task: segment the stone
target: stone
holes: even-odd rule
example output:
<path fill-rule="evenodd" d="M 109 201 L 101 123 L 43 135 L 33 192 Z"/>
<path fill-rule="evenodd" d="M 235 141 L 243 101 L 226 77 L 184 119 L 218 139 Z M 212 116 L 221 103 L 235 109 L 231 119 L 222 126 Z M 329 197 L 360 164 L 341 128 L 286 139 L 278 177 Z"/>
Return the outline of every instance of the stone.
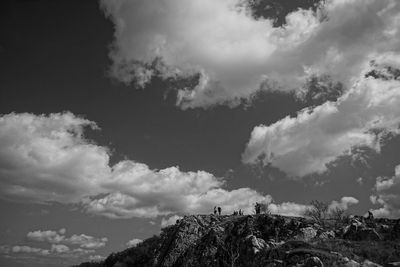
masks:
<path fill-rule="evenodd" d="M 253 254 L 257 254 L 258 253 L 262 250 L 264 249 L 268 249 L 269 247 L 267 243 L 264 240 L 253 235 L 248 235 L 246 238 L 246 245 L 248 249 L 250 249 Z"/>
<path fill-rule="evenodd" d="M 336 267 L 379 267 L 380 265 L 373 262 L 377 259 L 376 253 L 362 254 L 354 250 L 346 251 L 359 243 L 364 246 L 371 244 L 381 248 L 381 242 L 373 242 L 381 239 L 381 235 L 389 239 L 391 233 L 398 231 L 399 223 L 390 219 L 385 220 L 375 219 L 377 227 L 373 228 L 367 227 L 360 217 L 353 217 L 352 223 L 347 226 L 344 234 L 334 229 L 324 229 L 302 218 L 260 214 L 256 216 L 235 216 L 193 215 L 182 218 L 178 224 L 162 229 L 160 235 L 144 240 L 140 246 L 112 254 L 97 265 L 82 265 L 81 267 L 151 266 L 166 267 L 181 266 L 185 267 L 196 266 L 218 266 L 222 267 L 235 266 L 249 267 L 254 266 L 278 266 L 319 267 L 323 266 Z M 395 255 L 385 259 L 379 257 L 379 262 L 384 262 L 386 266 L 400 266 L 399 258 Z M 391 250 L 396 242 L 390 241 Z M 348 240 L 342 240 L 343 235 Z M 389 265 L 386 261 L 393 262 Z M 335 252 L 336 248 L 340 249 Z"/>
<path fill-rule="evenodd" d="M 305 227 L 300 229 L 300 234 L 296 237 L 305 241 L 308 241 L 316 237 L 317 235 L 317 230 L 316 230 L 312 227 Z"/>
<path fill-rule="evenodd" d="M 384 266 L 380 265 L 368 260 L 365 260 L 362 264 L 361 266 L 364 267 L 382 267 Z"/>
<path fill-rule="evenodd" d="M 334 231 L 330 230 L 332 231 L 328 231 L 322 232 L 319 236 L 319 238 L 324 239 L 336 238 L 334 237 L 336 236 Z"/>
<path fill-rule="evenodd" d="M 306 267 L 324 267 L 324 265 L 320 259 L 318 257 L 314 256 L 315 257 L 311 257 L 307 259 L 306 260 L 303 266 Z"/>
<path fill-rule="evenodd" d="M 350 226 L 346 228 L 343 237 L 345 239 L 359 241 L 363 240 L 364 241 L 377 241 L 382 240 L 382 237 L 377 233 L 375 229 L 371 228 L 367 228 L 362 226 L 359 226 L 355 224 L 351 224 Z"/>

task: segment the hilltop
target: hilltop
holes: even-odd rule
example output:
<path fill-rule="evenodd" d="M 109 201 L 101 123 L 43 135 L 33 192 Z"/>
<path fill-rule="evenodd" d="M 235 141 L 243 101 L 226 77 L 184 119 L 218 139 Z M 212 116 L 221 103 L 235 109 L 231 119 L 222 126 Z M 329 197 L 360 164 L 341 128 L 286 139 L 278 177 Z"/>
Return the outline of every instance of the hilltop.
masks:
<path fill-rule="evenodd" d="M 346 266 L 350 267 L 365 266 L 400 266 L 400 220 L 380 219 L 369 219 L 359 216 L 352 216 L 339 220 L 327 220 L 321 223 L 305 218 L 264 214 L 235 216 L 197 215 L 186 216 L 174 225 L 162 229 L 161 234 L 145 240 L 137 246 L 109 255 L 104 261 L 96 263 L 83 263 L 78 267 L 90 267 L 161 266 L 278 266 Z"/>

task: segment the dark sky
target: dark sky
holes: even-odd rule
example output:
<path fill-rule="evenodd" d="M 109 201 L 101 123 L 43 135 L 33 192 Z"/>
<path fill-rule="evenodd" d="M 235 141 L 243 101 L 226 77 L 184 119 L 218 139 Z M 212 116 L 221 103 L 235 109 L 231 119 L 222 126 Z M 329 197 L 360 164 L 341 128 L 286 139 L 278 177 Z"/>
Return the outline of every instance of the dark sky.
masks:
<path fill-rule="evenodd" d="M 240 160 L 254 126 L 269 125 L 287 116 L 295 117 L 297 112 L 310 105 L 285 92 L 266 92 L 259 94 L 252 104 L 233 107 L 221 105 L 206 109 L 200 108 L 183 110 L 175 105 L 176 100 L 173 92 L 166 95 L 166 82 L 156 77 L 143 89 L 136 89 L 131 85 L 125 85 L 107 74 L 112 63 L 109 57 L 109 47 L 114 38 L 114 24 L 104 16 L 97 1 L 81 0 L 5 0 L 1 5 L 0 28 L 0 114 L 18 113 L 47 114 L 68 111 L 97 123 L 101 131 L 85 130 L 85 137 L 100 146 L 108 147 L 111 152 L 111 165 L 126 158 L 147 164 L 151 169 L 161 169 L 179 165 L 181 172 L 202 170 L 224 178 L 226 182 L 225 189 L 230 190 L 247 187 L 272 196 L 276 203 L 289 202 L 308 204 L 313 198 L 329 202 L 348 196 L 357 198 L 360 202 L 350 208 L 351 212 L 362 214 L 373 206 L 369 199 L 377 176 L 393 176 L 395 167 L 399 162 L 400 138 L 392 138 L 383 146 L 380 154 L 368 148 L 362 153 L 367 162 L 347 156 L 341 157 L 326 173 L 310 175 L 304 179 L 293 179 L 274 166 L 245 165 Z M 161 216 L 154 218 L 113 219 L 87 214 L 78 206 L 71 204 L 33 204 L 0 200 L 0 246 L 24 245 L 44 248 L 43 244 L 27 239 L 27 233 L 31 231 L 67 229 L 67 236 L 84 233 L 91 236 L 108 238 L 108 244 L 95 253 L 104 256 L 112 252 L 124 249 L 126 242 L 133 238 L 143 239 L 157 233 L 160 229 Z M 33 261 L 24 254 L 1 254 L 0 266 L 57 266 L 70 263 L 57 258 L 36 257 Z M 362 184 L 356 181 L 360 177 L 364 178 Z"/>

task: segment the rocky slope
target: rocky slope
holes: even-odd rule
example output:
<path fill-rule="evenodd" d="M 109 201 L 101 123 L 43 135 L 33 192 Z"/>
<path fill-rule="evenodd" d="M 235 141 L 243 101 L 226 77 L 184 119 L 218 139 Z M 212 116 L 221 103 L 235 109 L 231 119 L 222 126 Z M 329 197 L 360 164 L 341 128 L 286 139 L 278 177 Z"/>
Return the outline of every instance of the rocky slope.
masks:
<path fill-rule="evenodd" d="M 102 266 L 113 267 L 136 266 L 303 266 L 400 266 L 400 220 L 378 219 L 370 220 L 357 216 L 338 221 L 324 221 L 323 226 L 309 219 L 274 215 L 261 214 L 259 215 L 227 216 L 201 215 L 186 216 L 174 225 L 164 228 L 159 236 L 155 236 L 144 241 L 136 247 L 117 253 L 112 254 L 102 262 L 96 263 L 84 263 L 78 266 Z"/>

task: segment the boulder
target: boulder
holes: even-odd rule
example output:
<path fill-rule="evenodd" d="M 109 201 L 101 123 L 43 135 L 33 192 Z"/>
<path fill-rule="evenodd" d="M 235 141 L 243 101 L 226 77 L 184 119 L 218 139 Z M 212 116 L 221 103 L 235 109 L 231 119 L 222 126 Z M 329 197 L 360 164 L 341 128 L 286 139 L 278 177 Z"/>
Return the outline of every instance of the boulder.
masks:
<path fill-rule="evenodd" d="M 375 229 L 356 225 L 357 224 L 351 224 L 350 226 L 346 228 L 343 237 L 345 239 L 359 241 L 377 241 L 382 240 L 382 237 L 377 233 Z"/>
<path fill-rule="evenodd" d="M 328 231 L 322 232 L 319 236 L 319 238 L 324 239 L 328 239 L 335 238 L 335 236 L 336 236 L 334 231 L 330 230 L 332 231 Z"/>
<path fill-rule="evenodd" d="M 324 265 L 320 259 L 318 257 L 314 256 L 315 257 L 310 257 L 307 259 L 306 260 L 303 266 L 306 267 L 324 267 Z"/>
<path fill-rule="evenodd" d="M 332 255 L 335 255 L 335 260 L 332 261 L 331 264 L 332 267 L 360 267 L 361 265 L 357 262 L 348 258 L 337 252 L 331 252 Z"/>
<path fill-rule="evenodd" d="M 365 260 L 362 264 L 361 266 L 364 267 L 382 267 L 384 266 L 375 263 L 368 260 Z"/>
<path fill-rule="evenodd" d="M 269 246 L 264 240 L 253 235 L 248 235 L 246 238 L 245 246 L 249 251 L 250 249 L 251 253 L 255 255 L 256 254 L 260 252 L 261 250 L 270 248 L 269 247 Z"/>
<path fill-rule="evenodd" d="M 301 239 L 305 241 L 308 241 L 316 237 L 317 235 L 317 230 L 310 226 L 308 227 L 302 228 L 301 227 L 300 232 L 297 236 L 297 238 Z"/>

